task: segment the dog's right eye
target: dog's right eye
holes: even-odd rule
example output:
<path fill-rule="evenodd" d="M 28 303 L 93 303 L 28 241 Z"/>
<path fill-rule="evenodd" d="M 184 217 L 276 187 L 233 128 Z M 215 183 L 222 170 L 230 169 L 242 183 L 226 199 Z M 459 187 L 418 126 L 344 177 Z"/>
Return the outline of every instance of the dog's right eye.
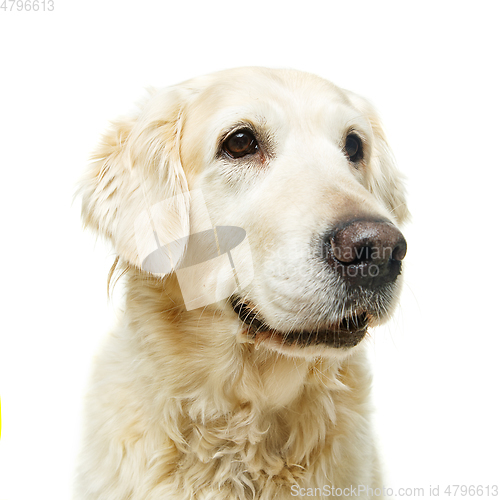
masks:
<path fill-rule="evenodd" d="M 249 130 L 240 130 L 232 134 L 223 142 L 222 149 L 226 153 L 232 158 L 241 158 L 248 155 L 257 153 L 258 147 L 258 143 L 253 133 Z"/>

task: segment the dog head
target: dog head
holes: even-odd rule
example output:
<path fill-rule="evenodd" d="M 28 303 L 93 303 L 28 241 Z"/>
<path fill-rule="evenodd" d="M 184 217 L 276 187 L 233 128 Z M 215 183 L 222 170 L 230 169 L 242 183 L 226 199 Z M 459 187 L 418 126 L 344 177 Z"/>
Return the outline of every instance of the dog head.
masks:
<path fill-rule="evenodd" d="M 400 173 L 395 165 L 378 117 L 369 102 L 314 75 L 294 71 L 253 68 L 230 70 L 195 79 L 151 95 L 136 117 L 116 124 L 106 136 L 82 185 L 84 222 L 111 240 L 119 256 L 132 266 L 155 273 L 158 279 L 172 272 L 183 270 L 178 280 L 197 289 L 215 289 L 213 306 L 235 317 L 240 339 L 292 355 L 342 354 L 352 350 L 363 339 L 368 326 L 381 323 L 392 313 L 401 287 L 402 261 L 406 252 L 406 241 L 397 227 L 408 216 Z M 232 267 L 221 271 L 220 262 L 213 257 L 227 254 Z M 210 261 L 199 279 L 188 270 Z M 157 252 L 168 247 L 163 267 L 155 269 L 151 262 L 160 263 L 162 256 Z M 224 227 L 232 236 L 224 243 L 221 231 Z M 232 251 L 242 241 L 244 251 Z M 231 270 L 241 277 L 230 278 Z M 148 258 L 160 255 L 160 261 Z"/>

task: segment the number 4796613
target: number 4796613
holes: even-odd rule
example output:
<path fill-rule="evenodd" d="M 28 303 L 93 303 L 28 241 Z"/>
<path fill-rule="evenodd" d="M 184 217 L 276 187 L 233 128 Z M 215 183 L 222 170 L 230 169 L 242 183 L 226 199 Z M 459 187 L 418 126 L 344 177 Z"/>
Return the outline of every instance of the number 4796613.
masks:
<path fill-rule="evenodd" d="M 7 11 L 54 11 L 54 0 L 3 0 L 0 6 L 0 10 Z"/>
<path fill-rule="evenodd" d="M 448 485 L 444 491 L 445 495 L 457 497 L 458 496 L 466 496 L 468 497 L 483 496 L 487 497 L 492 496 L 496 497 L 499 493 L 498 485 L 490 485 L 486 486 L 478 485 Z"/>

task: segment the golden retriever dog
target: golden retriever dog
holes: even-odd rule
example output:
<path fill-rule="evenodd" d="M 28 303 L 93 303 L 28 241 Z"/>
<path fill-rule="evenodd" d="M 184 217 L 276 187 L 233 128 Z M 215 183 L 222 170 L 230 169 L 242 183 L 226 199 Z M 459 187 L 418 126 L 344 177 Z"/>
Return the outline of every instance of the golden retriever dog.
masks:
<path fill-rule="evenodd" d="M 367 101 L 316 76 L 292 70 L 244 68 L 219 72 L 151 93 L 131 117 L 117 121 L 106 134 L 81 185 L 84 224 L 111 241 L 118 257 L 112 272 L 124 274 L 125 297 L 122 318 L 98 354 L 88 394 L 82 450 L 78 461 L 75 495 L 77 500 L 231 500 L 348 497 L 369 498 L 383 494 L 379 463 L 370 418 L 370 375 L 366 353 L 367 330 L 388 320 L 398 300 L 406 241 L 397 227 L 407 218 L 404 189 L 376 112 Z"/>

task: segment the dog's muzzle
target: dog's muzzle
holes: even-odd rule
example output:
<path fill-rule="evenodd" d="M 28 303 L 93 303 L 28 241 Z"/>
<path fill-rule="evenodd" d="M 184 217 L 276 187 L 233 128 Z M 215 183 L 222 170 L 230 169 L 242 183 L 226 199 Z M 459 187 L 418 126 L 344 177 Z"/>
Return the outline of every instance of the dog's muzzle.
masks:
<path fill-rule="evenodd" d="M 324 324 L 313 330 L 296 329 L 289 331 L 278 331 L 270 326 L 254 304 L 235 296 L 231 298 L 232 307 L 245 327 L 246 334 L 257 344 L 263 339 L 271 338 L 283 345 L 302 347 L 320 345 L 338 348 L 350 348 L 359 344 L 366 334 L 369 325 L 376 323 L 388 305 L 383 303 L 391 300 L 393 285 L 402 271 L 402 261 L 406 255 L 407 245 L 402 233 L 389 220 L 364 218 L 346 221 L 327 232 L 321 243 L 322 259 L 336 278 L 342 290 L 342 310 L 346 311 L 341 319 L 333 323 Z"/>

